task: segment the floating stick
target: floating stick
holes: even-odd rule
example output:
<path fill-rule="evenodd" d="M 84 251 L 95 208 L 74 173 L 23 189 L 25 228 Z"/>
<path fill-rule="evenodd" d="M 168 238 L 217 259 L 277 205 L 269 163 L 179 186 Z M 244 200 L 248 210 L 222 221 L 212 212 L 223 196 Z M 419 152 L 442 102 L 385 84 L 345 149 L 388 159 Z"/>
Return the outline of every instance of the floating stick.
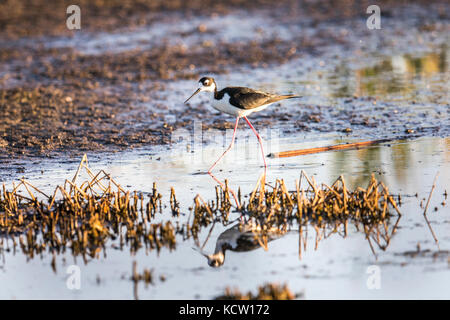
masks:
<path fill-rule="evenodd" d="M 297 156 L 317 153 L 336 150 L 341 150 L 352 149 L 367 146 L 378 144 L 395 140 L 396 139 L 381 139 L 379 140 L 375 140 L 360 142 L 351 143 L 345 144 L 335 145 L 320 147 L 305 149 L 294 150 L 278 152 L 279 153 L 273 153 L 269 154 L 269 157 L 277 158 L 292 157 Z"/>

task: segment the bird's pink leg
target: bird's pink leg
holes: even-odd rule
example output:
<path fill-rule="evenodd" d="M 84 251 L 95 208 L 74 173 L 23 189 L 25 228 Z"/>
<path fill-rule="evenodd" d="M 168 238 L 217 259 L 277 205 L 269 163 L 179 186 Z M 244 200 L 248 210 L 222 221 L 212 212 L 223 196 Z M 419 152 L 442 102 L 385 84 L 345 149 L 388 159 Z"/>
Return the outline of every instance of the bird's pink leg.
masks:
<path fill-rule="evenodd" d="M 252 125 L 249 120 L 248 120 L 246 116 L 242 117 L 245 119 L 248 124 L 255 134 L 259 142 L 261 149 L 263 159 L 264 163 L 265 173 L 267 168 L 266 164 L 265 157 L 264 153 L 262 140 L 260 136 L 256 130 Z"/>
<path fill-rule="evenodd" d="M 237 208 L 240 209 L 241 206 L 235 193 L 231 188 L 228 188 L 232 195 L 236 203 Z M 209 175 L 221 186 L 224 191 L 225 189 L 225 185 L 219 180 L 210 172 L 209 171 Z"/>
<path fill-rule="evenodd" d="M 236 131 L 238 126 L 238 124 L 240 117 L 238 117 L 237 116 L 232 138 L 231 143 L 229 146 L 216 162 L 214 163 L 208 171 L 208 173 L 211 173 L 212 170 L 216 165 L 225 155 L 232 147 L 234 144 Z"/>

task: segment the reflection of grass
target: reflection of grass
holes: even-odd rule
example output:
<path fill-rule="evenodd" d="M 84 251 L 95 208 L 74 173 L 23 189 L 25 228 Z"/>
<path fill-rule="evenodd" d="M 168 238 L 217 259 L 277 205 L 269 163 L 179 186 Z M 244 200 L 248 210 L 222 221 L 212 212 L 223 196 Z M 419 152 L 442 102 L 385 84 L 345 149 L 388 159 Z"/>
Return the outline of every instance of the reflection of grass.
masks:
<path fill-rule="evenodd" d="M 373 171 L 379 171 L 381 163 L 381 151 L 383 149 L 379 146 L 374 146 L 374 147 L 363 149 L 357 151 L 358 155 L 362 161 L 363 165 L 363 169 L 362 174 L 357 177 L 354 182 L 354 185 L 358 186 L 368 182 L 367 181 Z"/>
<path fill-rule="evenodd" d="M 427 78 L 439 73 L 443 73 L 447 71 L 446 56 L 446 46 L 443 46 L 439 53 L 430 53 L 420 57 L 414 57 L 410 55 L 399 56 L 386 59 L 374 66 L 357 70 L 353 72 L 345 65 L 341 65 L 329 79 L 331 86 L 331 82 L 336 82 L 336 79 L 341 79 L 340 86 L 335 92 L 334 97 L 344 97 L 353 95 L 366 96 L 383 95 L 397 93 L 404 95 L 410 94 L 419 89 L 412 79 L 421 78 Z M 354 78 L 355 83 L 355 87 L 349 85 Z"/>
<path fill-rule="evenodd" d="M 421 165 L 430 165 L 434 158 L 429 156 L 422 156 L 418 158 L 421 155 L 432 155 L 441 150 L 446 161 L 450 162 L 450 138 L 436 139 L 398 140 L 390 146 L 375 146 L 364 149 L 330 153 L 331 162 L 333 163 L 331 175 L 334 176 L 345 175 L 350 186 L 358 186 L 366 184 L 370 178 L 371 172 L 389 173 L 389 176 L 394 177 L 399 185 L 405 186 L 409 185 L 408 181 L 414 180 L 413 174 L 420 168 L 418 161 L 422 163 Z"/>
<path fill-rule="evenodd" d="M 450 137 L 446 137 L 444 140 L 440 140 L 440 144 L 441 143 L 445 145 L 444 151 L 445 149 L 445 154 L 446 162 L 450 162 Z"/>
<path fill-rule="evenodd" d="M 362 171 L 358 173 L 357 177 L 352 176 L 348 177 L 350 185 L 354 186 L 358 186 L 366 184 L 370 179 L 370 177 L 373 172 L 378 170 L 377 166 L 379 166 L 381 162 L 381 153 L 382 147 L 378 146 L 372 146 L 372 147 L 355 150 L 339 152 L 335 152 L 331 154 L 333 157 L 333 162 L 336 167 L 334 174 L 337 176 L 341 175 L 345 173 L 351 173 L 353 168 L 355 167 L 355 157 L 358 158 L 363 165 Z"/>
<path fill-rule="evenodd" d="M 391 151 L 392 153 L 391 158 L 393 166 L 396 176 L 400 181 L 404 183 L 408 174 L 409 170 L 411 170 L 411 159 L 412 155 L 411 151 L 411 147 L 409 143 L 400 143 L 392 146 Z"/>
<path fill-rule="evenodd" d="M 378 76 L 380 73 L 388 71 L 392 71 L 392 65 L 390 61 L 388 60 L 384 60 L 379 64 L 373 67 L 366 68 L 358 70 L 360 76 L 363 77 L 369 77 Z"/>
<path fill-rule="evenodd" d="M 389 150 L 391 151 L 390 159 L 393 167 L 395 176 L 405 185 L 411 173 L 417 170 L 417 165 L 414 160 L 414 155 L 418 149 L 425 154 L 432 154 L 439 150 L 444 150 L 447 155 L 449 149 L 445 147 L 441 147 L 440 144 L 450 140 L 448 138 L 444 139 L 434 139 L 432 140 L 426 139 L 414 141 L 414 143 L 404 141 L 393 145 Z M 419 160 L 425 164 L 426 164 L 433 160 L 429 157 L 423 157 Z"/>

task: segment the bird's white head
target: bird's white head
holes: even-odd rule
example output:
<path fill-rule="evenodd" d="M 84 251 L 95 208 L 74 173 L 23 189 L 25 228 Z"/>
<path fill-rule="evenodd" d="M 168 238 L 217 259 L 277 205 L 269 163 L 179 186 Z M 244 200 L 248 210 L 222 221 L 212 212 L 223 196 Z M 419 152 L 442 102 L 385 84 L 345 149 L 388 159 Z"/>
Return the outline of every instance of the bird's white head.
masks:
<path fill-rule="evenodd" d="M 204 77 L 200 79 L 198 83 L 199 83 L 199 87 L 200 91 L 204 91 L 213 92 L 216 90 L 216 85 L 215 80 L 211 77 Z"/>
<path fill-rule="evenodd" d="M 193 249 L 196 251 L 197 251 L 205 257 L 206 257 L 208 261 L 208 265 L 215 268 L 222 266 L 224 264 L 225 256 L 225 249 L 223 249 L 215 250 L 217 251 L 213 254 L 207 254 L 205 253 L 200 249 L 194 247 Z"/>
<path fill-rule="evenodd" d="M 222 266 L 224 264 L 225 256 L 225 252 L 223 251 L 221 251 L 216 253 L 208 255 L 205 255 L 208 260 L 208 265 L 215 268 Z"/>
<path fill-rule="evenodd" d="M 203 91 L 210 92 L 214 92 L 218 89 L 217 88 L 215 81 L 212 77 L 202 77 L 199 81 L 199 87 L 184 103 L 188 102 L 190 99 L 198 93 Z"/>

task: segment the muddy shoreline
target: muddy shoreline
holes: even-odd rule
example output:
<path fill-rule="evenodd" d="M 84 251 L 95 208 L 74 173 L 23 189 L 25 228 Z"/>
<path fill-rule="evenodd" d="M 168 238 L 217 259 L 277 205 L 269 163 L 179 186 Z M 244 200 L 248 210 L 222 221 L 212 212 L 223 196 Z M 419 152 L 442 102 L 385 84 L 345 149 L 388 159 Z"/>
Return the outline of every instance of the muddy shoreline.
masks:
<path fill-rule="evenodd" d="M 69 155 L 87 151 L 113 152 L 138 147 L 170 143 L 171 133 L 178 128 L 193 129 L 193 122 L 202 120 L 202 127 L 222 130 L 230 127 L 229 120 L 208 110 L 207 120 L 203 116 L 208 104 L 195 102 L 184 109 L 180 107 L 185 97 L 177 93 L 170 95 L 174 82 L 188 80 L 195 88 L 197 79 L 204 74 L 226 75 L 232 73 L 244 74 L 255 69 L 268 70 L 297 61 L 301 62 L 313 58 L 329 59 L 329 48 L 337 48 L 342 56 L 358 48 L 357 39 L 367 31 L 350 37 L 336 29 L 346 20 L 345 26 L 365 22 L 361 9 L 366 4 L 343 0 L 336 5 L 340 10 L 327 10 L 333 4 L 329 1 L 312 4 L 282 1 L 274 5 L 264 1 L 234 1 L 230 2 L 212 1 L 212 6 L 207 6 L 201 1 L 187 2 L 156 2 L 139 1 L 129 6 L 122 7 L 113 2 L 106 8 L 99 2 L 80 4 L 89 8 L 82 32 L 87 32 L 88 40 L 100 32 L 117 33 L 125 25 L 133 32 L 160 22 L 165 13 L 171 17 L 170 24 L 181 22 L 188 17 L 200 21 L 190 29 L 179 33 L 177 37 L 188 44 L 171 43 L 170 39 L 154 42 L 136 41 L 129 49 L 118 52 L 100 48 L 94 53 L 86 53 L 69 40 L 77 36 L 71 35 L 60 22 L 63 3 L 50 7 L 43 2 L 32 2 L 44 15 L 26 9 L 32 5 L 25 0 L 7 17 L 2 9 L 0 40 L 0 111 L 2 115 L 0 135 L 1 160 Z M 393 113 L 377 118 L 355 114 L 352 110 L 329 111 L 334 105 L 325 106 L 306 101 L 294 105 L 300 110 L 296 115 L 271 111 L 254 118 L 256 125 L 266 127 L 285 127 L 287 132 L 317 131 L 322 132 L 345 132 L 349 127 L 357 132 L 359 128 L 373 128 L 385 125 L 391 121 L 404 121 Z M 227 17 L 238 9 L 277 21 L 274 34 L 267 33 L 255 40 L 220 40 L 222 31 L 205 25 L 211 17 Z M 424 33 L 442 35 L 447 27 L 448 5 L 437 0 L 431 7 L 432 15 L 413 9 L 415 24 L 426 26 Z M 402 4 L 387 1 L 383 9 L 391 24 L 403 13 Z M 365 96 L 349 96 L 336 104 L 368 105 L 377 103 L 377 97 Z M 439 130 L 421 130 L 420 126 L 415 126 L 414 133 L 423 131 L 425 135 L 446 135 Z M 166 121 L 169 114 L 175 115 L 176 121 Z M 279 33 L 289 26 L 288 37 Z M 28 21 L 23 24 L 16 22 L 25 17 Z M 422 2 L 417 0 L 414 5 L 420 9 Z M 52 46 L 56 38 L 62 44 Z M 151 10 L 152 14 L 142 14 Z M 307 72 L 309 67 L 301 67 Z M 217 36 L 218 42 L 212 42 Z"/>

